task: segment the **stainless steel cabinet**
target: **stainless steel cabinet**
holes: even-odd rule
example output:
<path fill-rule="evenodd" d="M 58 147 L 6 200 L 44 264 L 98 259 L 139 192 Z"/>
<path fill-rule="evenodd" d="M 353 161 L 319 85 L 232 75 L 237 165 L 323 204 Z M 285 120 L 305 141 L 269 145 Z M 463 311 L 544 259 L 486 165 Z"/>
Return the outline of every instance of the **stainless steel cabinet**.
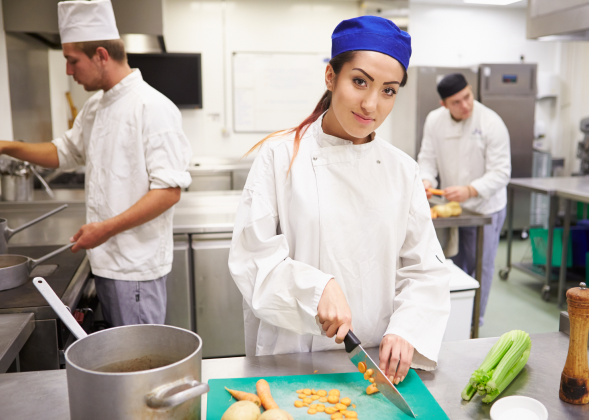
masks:
<path fill-rule="evenodd" d="M 228 266 L 229 251 L 231 240 L 231 232 L 222 234 L 210 234 L 192 235 L 192 248 L 194 269 L 194 286 L 196 313 L 196 331 L 203 340 L 203 357 L 208 358 L 245 355 L 244 327 L 242 305 L 242 295 L 231 277 Z"/>
<path fill-rule="evenodd" d="M 191 173 L 192 182 L 188 188 L 188 191 L 217 191 L 232 190 L 232 175 L 231 171 L 222 172 L 216 171 L 205 172 L 204 170 L 198 173 Z"/>
<path fill-rule="evenodd" d="M 510 178 L 527 178 L 532 176 L 533 160 L 534 123 L 535 114 L 537 69 L 537 64 L 480 64 L 480 72 L 479 99 L 481 103 L 495 111 L 502 119 L 509 131 L 512 169 Z M 525 229 L 530 227 L 530 193 L 518 191 L 515 194 L 513 229 Z M 504 228 L 507 229 L 507 221 Z"/>
<path fill-rule="evenodd" d="M 173 262 L 172 269 L 167 278 L 167 308 L 165 324 L 195 331 L 195 326 L 192 299 L 191 268 L 189 235 L 185 234 L 176 234 L 174 238 Z"/>

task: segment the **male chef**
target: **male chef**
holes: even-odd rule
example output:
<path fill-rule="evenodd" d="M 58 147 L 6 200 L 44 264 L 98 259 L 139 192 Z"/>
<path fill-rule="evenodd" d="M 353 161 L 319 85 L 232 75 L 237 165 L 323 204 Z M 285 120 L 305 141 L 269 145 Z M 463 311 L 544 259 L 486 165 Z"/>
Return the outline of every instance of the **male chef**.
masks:
<path fill-rule="evenodd" d="M 128 67 L 124 46 L 119 36 L 110 0 L 66 1 L 58 3 L 59 27 L 67 73 L 88 91 L 99 91 L 87 101 L 75 120 L 73 127 L 62 136 L 49 143 L 32 144 L 5 141 L 0 143 L 0 152 L 44 167 L 70 170 L 85 165 L 86 223 L 70 240 L 75 243 L 71 251 L 86 250 L 95 279 L 98 297 L 106 320 L 113 326 L 148 323 L 164 324 L 166 312 L 166 278 L 171 269 L 173 250 L 172 221 L 174 204 L 179 201 L 182 188 L 187 188 L 192 179 L 187 171 L 192 152 L 181 126 L 181 113 L 171 101 L 143 81 L 140 70 Z"/>
<path fill-rule="evenodd" d="M 493 111 L 474 99 L 472 89 L 462 74 L 456 73 L 445 76 L 437 86 L 441 107 L 429 113 L 425 123 L 422 144 L 418 159 L 421 177 L 429 199 L 432 195 L 427 189 L 437 187 L 437 176 L 439 176 L 446 200 L 460 202 L 464 208 L 492 217 L 492 224 L 484 226 L 484 237 L 480 312 L 478 324 L 483 325 L 483 319 L 494 273 L 494 263 L 499 241 L 500 232 L 505 219 L 507 198 L 506 189 L 511 173 L 511 165 L 509 133 L 502 119 Z M 460 227 L 459 232 L 459 253 L 452 258 L 455 264 L 473 277 L 475 271 L 476 227 Z"/>

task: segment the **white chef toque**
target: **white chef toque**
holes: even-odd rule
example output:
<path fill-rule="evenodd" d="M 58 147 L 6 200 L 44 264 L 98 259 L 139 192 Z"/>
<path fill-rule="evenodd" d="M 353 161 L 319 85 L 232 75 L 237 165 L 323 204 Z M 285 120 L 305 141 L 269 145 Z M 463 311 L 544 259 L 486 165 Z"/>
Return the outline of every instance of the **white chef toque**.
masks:
<path fill-rule="evenodd" d="M 113 8 L 110 0 L 94 0 L 90 1 L 85 0 L 81 1 L 63 1 L 58 3 L 58 18 L 61 43 L 66 43 L 107 40 L 112 40 L 120 38 L 115 19 Z"/>

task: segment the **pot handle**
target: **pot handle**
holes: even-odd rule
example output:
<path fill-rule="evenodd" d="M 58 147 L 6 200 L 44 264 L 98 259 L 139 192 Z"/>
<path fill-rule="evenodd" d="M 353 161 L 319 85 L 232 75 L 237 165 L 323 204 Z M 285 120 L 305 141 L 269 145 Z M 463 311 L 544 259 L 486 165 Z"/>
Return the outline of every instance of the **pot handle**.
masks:
<path fill-rule="evenodd" d="M 75 242 L 64 246 L 38 259 L 30 259 L 28 265 L 29 263 L 29 270 L 32 271 L 36 266 L 57 255 L 69 249 L 75 245 Z"/>
<path fill-rule="evenodd" d="M 53 215 L 67 208 L 69 205 L 65 204 L 41 216 L 14 229 L 6 228 L 5 235 L 7 241 L 15 234 L 26 228 L 27 228 Z"/>
<path fill-rule="evenodd" d="M 196 397 L 203 395 L 209 391 L 209 385 L 200 382 L 191 377 L 186 377 L 180 380 L 170 383 L 154 389 L 151 393 L 146 396 L 146 403 L 148 407 L 156 409 L 161 408 L 175 407 Z"/>

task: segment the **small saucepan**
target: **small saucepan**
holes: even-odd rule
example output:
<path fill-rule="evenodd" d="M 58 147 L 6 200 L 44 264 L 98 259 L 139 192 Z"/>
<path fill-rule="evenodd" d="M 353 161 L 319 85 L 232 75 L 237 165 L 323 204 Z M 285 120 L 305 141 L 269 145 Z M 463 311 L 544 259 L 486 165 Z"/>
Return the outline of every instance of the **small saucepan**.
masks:
<path fill-rule="evenodd" d="M 209 391 L 209 386 L 201 382 L 202 339 L 191 331 L 171 326 L 146 324 L 125 326 L 107 329 L 87 335 L 44 279 L 36 276 L 33 283 L 65 325 L 78 339 L 65 352 L 70 414 L 71 420 L 116 420 L 139 419 L 161 420 L 166 419 L 200 419 L 200 396 Z"/>
<path fill-rule="evenodd" d="M 65 204 L 31 221 L 22 225 L 17 228 L 13 229 L 8 228 L 6 219 L 0 218 L 0 254 L 7 254 L 7 244 L 10 238 L 15 234 L 55 214 L 63 210 L 69 206 Z"/>
<path fill-rule="evenodd" d="M 21 286 L 29 281 L 30 273 L 36 266 L 57 255 L 71 248 L 75 243 L 71 243 L 60 248 L 38 259 L 33 259 L 29 257 L 20 255 L 0 255 L 0 291 L 10 289 Z"/>

